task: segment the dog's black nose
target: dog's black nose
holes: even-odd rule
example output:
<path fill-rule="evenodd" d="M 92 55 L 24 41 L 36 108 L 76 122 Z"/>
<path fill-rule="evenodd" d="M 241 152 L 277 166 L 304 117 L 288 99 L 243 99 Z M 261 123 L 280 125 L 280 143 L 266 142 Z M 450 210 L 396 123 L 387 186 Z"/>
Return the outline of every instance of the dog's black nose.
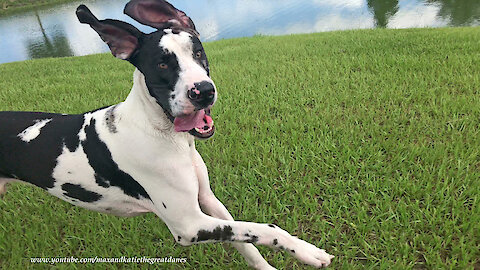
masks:
<path fill-rule="evenodd" d="M 203 81 L 199 83 L 194 83 L 195 87 L 189 90 L 188 93 L 188 97 L 191 101 L 196 107 L 203 108 L 207 107 L 213 103 L 215 96 L 215 88 L 213 84 L 209 82 L 205 81 Z"/>

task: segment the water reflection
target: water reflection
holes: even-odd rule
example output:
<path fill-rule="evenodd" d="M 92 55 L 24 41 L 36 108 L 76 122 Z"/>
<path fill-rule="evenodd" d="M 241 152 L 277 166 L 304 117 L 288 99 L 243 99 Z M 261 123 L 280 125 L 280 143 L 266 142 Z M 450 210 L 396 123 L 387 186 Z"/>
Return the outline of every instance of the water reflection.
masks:
<path fill-rule="evenodd" d="M 476 0 L 311 0 L 232 0 L 228 1 L 218 0 L 170 0 L 172 4 L 185 11 L 192 17 L 204 41 L 209 41 L 235 37 L 250 36 L 259 34 L 274 35 L 317 32 L 335 30 L 383 27 L 394 28 L 480 25 L 480 1 Z M 140 25 L 122 13 L 124 6 L 128 0 L 78 0 L 80 1 L 3 17 L 0 17 L 0 63 L 23 60 L 31 58 L 74 55 L 83 55 L 108 51 L 108 47 L 102 42 L 95 32 L 85 25 L 80 24 L 75 15 L 75 8 L 82 3 L 87 4 L 99 18 L 111 18 L 123 20 L 133 24 L 144 32 L 152 32 L 151 28 Z"/>
<path fill-rule="evenodd" d="M 474 24 L 478 24 L 480 20 L 480 1 L 476 0 L 429 0 L 428 3 L 435 3 L 440 4 L 439 16 L 450 20 L 450 24 L 456 26 L 464 26 Z"/>
<path fill-rule="evenodd" d="M 40 32 L 41 32 L 41 36 L 34 38 L 28 38 L 25 40 L 26 48 L 28 52 L 29 58 L 36 58 L 55 57 L 70 56 L 74 55 L 73 51 L 71 50 L 69 42 L 64 33 L 63 29 L 56 29 L 56 31 L 53 31 L 53 37 L 49 38 L 45 29 L 42 23 L 37 11 L 35 11 L 35 17 L 38 23 L 38 27 Z"/>
<path fill-rule="evenodd" d="M 367 4 L 369 8 L 372 12 L 375 20 L 375 25 L 378 27 L 383 28 L 387 27 L 388 22 L 390 18 L 391 17 L 395 15 L 398 10 L 398 0 L 367 0 Z"/>

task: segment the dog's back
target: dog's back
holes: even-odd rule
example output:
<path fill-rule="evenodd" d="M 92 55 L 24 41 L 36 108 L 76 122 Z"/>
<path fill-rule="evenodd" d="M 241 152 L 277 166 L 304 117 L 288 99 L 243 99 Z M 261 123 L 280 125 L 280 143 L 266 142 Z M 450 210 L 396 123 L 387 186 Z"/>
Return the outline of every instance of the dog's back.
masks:
<path fill-rule="evenodd" d="M 56 164 L 56 158 L 61 154 L 64 145 L 70 149 L 76 148 L 79 143 L 78 134 L 83 124 L 83 115 L 66 115 L 50 113 L 22 112 L 0 112 L 0 174 L 6 177 L 16 178 L 33 184 L 45 189 L 53 187 L 53 183 L 52 172 Z"/>

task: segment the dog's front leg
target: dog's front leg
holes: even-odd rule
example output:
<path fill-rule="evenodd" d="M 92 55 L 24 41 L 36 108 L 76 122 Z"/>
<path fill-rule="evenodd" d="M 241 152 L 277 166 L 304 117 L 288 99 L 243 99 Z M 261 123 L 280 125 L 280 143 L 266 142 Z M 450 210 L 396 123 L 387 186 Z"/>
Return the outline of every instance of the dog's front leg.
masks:
<path fill-rule="evenodd" d="M 210 187 L 207 168 L 199 153 L 193 149 L 192 158 L 195 168 L 196 175 L 199 183 L 199 190 L 198 197 L 201 208 L 210 216 L 226 220 L 234 220 L 233 218 L 226 208 L 215 196 Z M 251 267 L 262 270 L 274 269 L 262 256 L 258 250 L 253 244 L 245 243 L 235 243 L 231 243 L 243 256 Z"/>
<path fill-rule="evenodd" d="M 163 220 L 179 243 L 186 246 L 199 243 L 220 242 L 254 243 L 288 251 L 292 255 L 304 263 L 320 268 L 329 265 L 332 257 L 324 251 L 310 244 L 291 235 L 279 227 L 272 224 L 263 224 L 228 220 L 224 220 L 206 215 L 201 210 L 198 200 L 199 186 L 194 167 L 189 159 L 180 158 L 175 160 L 175 164 L 162 164 L 166 167 L 160 168 L 168 179 L 161 181 L 144 178 L 145 187 L 155 206 L 154 212 Z"/>

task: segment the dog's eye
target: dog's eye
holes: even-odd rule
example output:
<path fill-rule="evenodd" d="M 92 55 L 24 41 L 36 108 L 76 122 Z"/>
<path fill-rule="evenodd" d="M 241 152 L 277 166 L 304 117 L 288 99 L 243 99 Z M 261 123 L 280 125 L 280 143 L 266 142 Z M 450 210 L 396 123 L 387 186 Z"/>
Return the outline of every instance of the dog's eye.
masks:
<path fill-rule="evenodd" d="M 196 58 L 199 59 L 202 57 L 202 52 L 200 51 L 198 51 L 195 55 Z"/>
<path fill-rule="evenodd" d="M 160 63 L 159 65 L 158 63 L 158 67 L 161 69 L 167 69 L 168 67 L 168 65 L 164 63 Z"/>

